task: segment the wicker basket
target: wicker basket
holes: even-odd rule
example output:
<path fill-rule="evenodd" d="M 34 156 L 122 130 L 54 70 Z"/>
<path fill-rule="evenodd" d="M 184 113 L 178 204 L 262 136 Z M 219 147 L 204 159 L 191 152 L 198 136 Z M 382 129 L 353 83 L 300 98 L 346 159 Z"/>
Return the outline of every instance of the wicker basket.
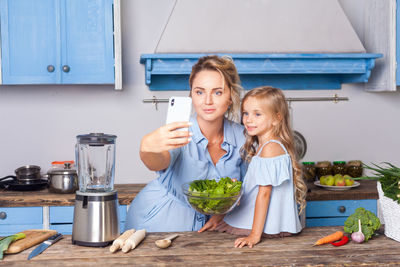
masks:
<path fill-rule="evenodd" d="M 400 204 L 389 198 L 384 195 L 381 185 L 378 181 L 377 188 L 379 196 L 379 202 L 382 213 L 383 218 L 385 225 L 385 235 L 390 238 L 400 242 Z"/>

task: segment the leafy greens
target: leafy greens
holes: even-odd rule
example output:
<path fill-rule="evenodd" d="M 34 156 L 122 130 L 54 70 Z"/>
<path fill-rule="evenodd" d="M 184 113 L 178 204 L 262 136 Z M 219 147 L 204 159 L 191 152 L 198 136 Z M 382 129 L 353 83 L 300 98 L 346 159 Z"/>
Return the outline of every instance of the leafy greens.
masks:
<path fill-rule="evenodd" d="M 217 182 L 215 179 L 211 180 L 196 180 L 190 183 L 187 196 L 190 204 L 198 211 L 204 214 L 222 214 L 228 212 L 231 208 L 236 202 L 240 196 L 240 192 L 242 184 L 242 181 L 234 181 L 228 177 L 224 177 Z"/>
<path fill-rule="evenodd" d="M 377 180 L 380 182 L 385 196 L 392 199 L 400 204 L 400 169 L 392 164 L 387 162 L 384 163 L 388 166 L 385 168 L 381 167 L 375 164 L 372 164 L 376 167 L 371 167 L 364 164 L 365 168 L 375 171 L 374 175 L 377 177 L 366 177 L 352 178 L 355 180 Z"/>

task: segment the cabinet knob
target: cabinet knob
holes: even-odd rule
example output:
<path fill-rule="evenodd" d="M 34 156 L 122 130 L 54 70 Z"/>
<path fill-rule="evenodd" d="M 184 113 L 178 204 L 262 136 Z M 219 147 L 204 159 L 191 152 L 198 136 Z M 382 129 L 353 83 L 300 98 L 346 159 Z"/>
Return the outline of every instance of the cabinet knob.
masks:
<path fill-rule="evenodd" d="M 55 68 L 53 65 L 48 65 L 47 68 L 48 72 L 51 72 L 49 73 L 54 72 Z"/>
<path fill-rule="evenodd" d="M 68 73 L 70 71 L 70 67 L 67 65 L 66 65 L 62 66 L 63 73 L 64 72 Z"/>
<path fill-rule="evenodd" d="M 5 212 L 0 212 L 0 219 L 3 220 L 7 218 L 7 213 Z"/>
<path fill-rule="evenodd" d="M 340 213 L 344 213 L 346 210 L 345 206 L 339 206 L 338 210 L 339 210 Z"/>

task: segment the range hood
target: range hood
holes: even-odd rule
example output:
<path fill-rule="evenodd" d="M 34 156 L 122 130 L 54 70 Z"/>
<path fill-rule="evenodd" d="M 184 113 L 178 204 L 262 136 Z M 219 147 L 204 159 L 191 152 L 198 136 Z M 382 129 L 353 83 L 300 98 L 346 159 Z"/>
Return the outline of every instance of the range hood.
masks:
<path fill-rule="evenodd" d="M 244 88 L 248 89 L 262 85 L 272 85 L 284 89 L 340 89 L 342 83 L 367 82 L 374 64 L 374 60 L 382 55 L 367 53 L 337 0 L 245 0 L 175 0 L 171 13 L 155 50 L 155 54 L 142 54 L 141 63 L 145 64 L 146 83 L 151 90 L 188 90 L 188 78 L 192 66 L 200 56 L 210 54 L 229 55 L 234 59 Z"/>

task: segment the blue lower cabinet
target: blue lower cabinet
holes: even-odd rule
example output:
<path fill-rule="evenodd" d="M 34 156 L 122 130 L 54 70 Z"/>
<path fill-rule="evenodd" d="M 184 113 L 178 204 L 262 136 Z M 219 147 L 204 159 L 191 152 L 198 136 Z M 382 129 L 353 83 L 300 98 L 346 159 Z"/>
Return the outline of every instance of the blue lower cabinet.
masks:
<path fill-rule="evenodd" d="M 377 213 L 377 199 L 365 199 L 363 200 L 341 200 L 319 201 L 311 201 L 307 202 L 306 213 L 306 227 L 327 226 L 339 226 L 343 225 L 348 216 L 354 213 L 357 208 L 362 207 L 372 212 L 376 215 Z"/>
<path fill-rule="evenodd" d="M 63 234 L 68 234 L 68 235 L 72 234 L 72 228 L 73 220 L 74 206 L 64 206 L 60 207 L 55 206 L 50 208 L 50 229 L 56 230 Z M 120 224 L 120 228 L 122 232 L 124 225 L 126 217 L 127 209 L 127 205 L 120 205 L 119 208 Z"/>
<path fill-rule="evenodd" d="M 42 207 L 12 207 L 6 208 L 0 207 L 0 236 L 5 236 L 9 235 L 14 234 L 21 231 L 33 229 L 43 229 L 43 211 Z"/>
<path fill-rule="evenodd" d="M 73 206 L 55 206 L 49 208 L 49 217 L 50 229 L 56 230 L 61 233 L 64 234 L 72 234 L 72 227 L 74 208 Z"/>
<path fill-rule="evenodd" d="M 58 223 L 54 224 L 50 224 L 50 229 L 55 230 L 59 233 L 61 233 L 67 235 L 71 235 L 72 233 L 72 223 Z"/>

